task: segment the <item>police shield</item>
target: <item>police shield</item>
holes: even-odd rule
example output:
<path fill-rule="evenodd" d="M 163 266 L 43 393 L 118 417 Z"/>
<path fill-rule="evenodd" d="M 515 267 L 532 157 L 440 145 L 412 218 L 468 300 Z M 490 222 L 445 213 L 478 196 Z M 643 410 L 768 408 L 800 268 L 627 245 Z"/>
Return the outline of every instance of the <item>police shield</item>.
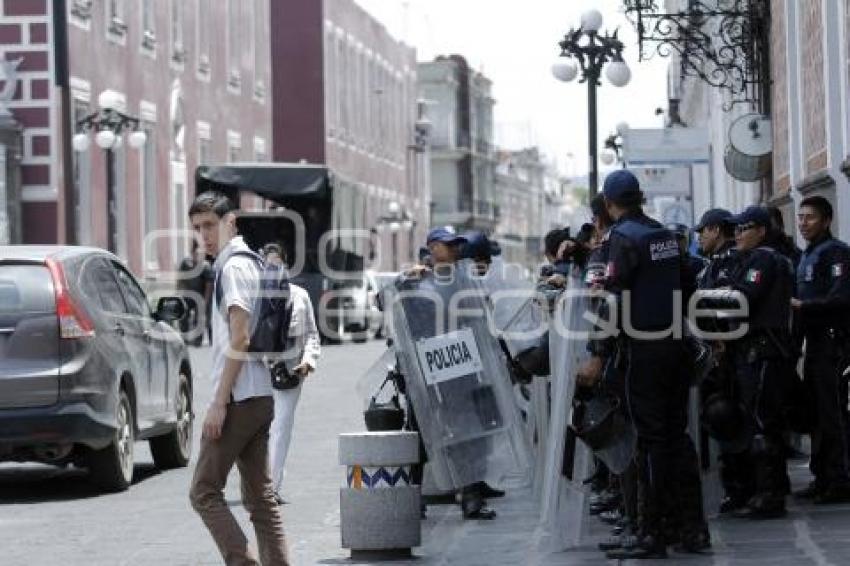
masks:
<path fill-rule="evenodd" d="M 587 333 L 592 327 L 583 314 L 589 311 L 589 301 L 582 293 L 584 286 L 578 277 L 570 277 L 567 288 L 557 303 L 552 317 L 549 331 L 551 366 L 551 413 L 546 448 L 542 495 L 541 516 L 542 539 L 545 545 L 556 552 L 579 545 L 586 527 L 587 511 L 587 490 L 583 482 L 590 474 L 592 455 L 589 449 L 571 433 L 570 424 L 572 417 L 577 368 L 586 356 Z"/>
<path fill-rule="evenodd" d="M 529 474 L 529 449 L 521 431 L 519 413 L 514 400 L 507 368 L 502 359 L 498 343 L 488 327 L 488 308 L 483 289 L 471 273 L 469 262 L 460 262 L 451 269 L 400 280 L 386 293 L 387 307 L 391 310 L 395 334 L 394 346 L 429 459 L 431 473 L 438 489 L 455 490 L 482 480 L 498 482 L 517 474 L 526 480 Z"/>

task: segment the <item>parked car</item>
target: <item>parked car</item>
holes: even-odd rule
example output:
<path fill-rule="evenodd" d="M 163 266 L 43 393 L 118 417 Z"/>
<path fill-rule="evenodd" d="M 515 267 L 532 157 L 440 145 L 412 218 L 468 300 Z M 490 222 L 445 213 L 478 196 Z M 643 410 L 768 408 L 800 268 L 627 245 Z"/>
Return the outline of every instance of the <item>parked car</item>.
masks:
<path fill-rule="evenodd" d="M 320 300 L 318 317 L 324 317 L 327 328 L 331 331 L 330 336 L 325 337 L 331 341 L 338 340 L 348 333 L 355 342 L 364 342 L 377 335 L 381 324 L 380 315 L 377 304 L 377 295 L 374 280 L 365 272 L 361 272 L 359 277 L 336 281 L 331 283 L 327 296 Z"/>
<path fill-rule="evenodd" d="M 169 325 L 185 315 L 184 303 L 177 297 L 163 297 L 153 312 L 142 287 L 116 256 L 95 248 L 60 246 L 1 246 L 0 251 L 0 461 L 35 461 L 62 466 L 71 463 L 89 469 L 91 479 L 108 492 L 127 489 L 133 478 L 135 441 L 148 440 L 155 464 L 162 469 L 187 466 L 192 449 L 192 372 L 187 349 L 179 333 Z"/>

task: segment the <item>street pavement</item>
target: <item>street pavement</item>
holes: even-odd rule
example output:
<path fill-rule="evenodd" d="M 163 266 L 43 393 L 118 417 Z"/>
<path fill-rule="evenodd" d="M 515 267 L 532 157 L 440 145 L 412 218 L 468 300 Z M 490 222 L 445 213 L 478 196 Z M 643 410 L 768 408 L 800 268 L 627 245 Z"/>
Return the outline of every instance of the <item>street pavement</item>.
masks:
<path fill-rule="evenodd" d="M 208 565 L 222 563 L 214 544 L 188 502 L 187 492 L 192 468 L 162 472 L 155 470 L 145 443 L 138 444 L 134 485 L 126 493 L 101 495 L 87 483 L 84 472 L 32 465 L 0 465 L 0 566 L 83 565 L 87 566 Z M 344 483 L 344 470 L 337 462 L 337 435 L 341 432 L 362 430 L 362 404 L 355 392 L 355 382 L 384 350 L 380 340 L 364 345 L 325 346 L 319 371 L 306 382 L 298 409 L 285 489 L 284 521 L 294 565 L 349 564 L 348 552 L 340 547 L 339 522 L 339 489 Z M 528 488 L 509 488 L 506 499 L 492 501 L 500 516 L 493 522 L 462 521 L 457 505 L 430 506 L 423 527 L 423 546 L 415 550 L 417 559 L 394 563 L 400 565 L 586 565 L 607 563 L 594 545 L 607 534 L 603 526 L 591 518 L 588 541 L 578 549 L 552 554 L 539 549 L 538 505 Z M 722 565 L 753 564 L 790 565 L 819 564 L 839 566 L 850 563 L 850 505 L 820 507 L 793 505 L 787 519 L 761 522 L 713 518 L 711 526 L 714 543 L 713 554 L 699 557 L 676 555 L 664 564 Z M 193 350 L 197 412 L 196 439 L 210 391 L 208 348 Z M 234 470 L 225 495 L 247 533 L 253 533 L 240 500 L 238 477 Z M 805 480 L 805 461 L 792 461 L 794 481 L 799 485 Z"/>

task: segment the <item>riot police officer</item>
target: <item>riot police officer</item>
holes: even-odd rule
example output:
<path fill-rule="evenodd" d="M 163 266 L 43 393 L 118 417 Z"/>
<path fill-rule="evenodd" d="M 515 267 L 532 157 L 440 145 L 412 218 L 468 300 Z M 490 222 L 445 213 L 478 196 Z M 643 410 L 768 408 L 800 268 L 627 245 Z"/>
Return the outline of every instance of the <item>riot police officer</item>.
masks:
<path fill-rule="evenodd" d="M 630 171 L 623 169 L 611 173 L 606 179 L 603 191 L 607 210 L 615 223 L 610 234 L 605 287 L 617 300 L 621 333 L 618 345 L 626 359 L 626 396 L 638 437 L 638 469 L 644 489 L 644 502 L 640 538 L 636 545 L 608 552 L 607 557 L 617 559 L 666 557 L 669 512 L 681 503 L 680 487 L 701 494 L 698 466 L 695 449 L 686 432 L 689 377 L 685 371 L 686 352 L 682 340 L 673 333 L 674 313 L 681 296 L 681 254 L 675 236 L 661 225 L 644 214 L 642 208 L 643 196 L 637 179 Z M 708 546 L 704 518 L 693 516 L 701 510 L 689 505 L 677 518 L 683 551 L 701 551 Z M 593 357 L 579 373 L 584 383 L 595 373 L 600 374 L 603 361 Z"/>
<path fill-rule="evenodd" d="M 720 409 L 738 408 L 735 395 L 735 370 L 733 344 L 719 341 L 714 343 L 716 366 L 701 384 L 703 426 L 720 444 L 720 479 L 725 493 L 719 509 L 721 515 L 743 508 L 755 492 L 752 468 L 747 454 L 745 432 L 734 427 L 732 423 L 721 423 L 720 427 L 713 421 L 717 419 L 729 419 L 729 413 Z M 735 246 L 734 225 L 729 223 L 732 213 L 726 209 L 708 209 L 695 229 L 698 234 L 701 253 L 709 258 L 709 263 L 698 277 L 698 288 L 702 291 L 729 287 L 737 260 L 737 251 Z M 697 321 L 700 330 L 713 333 L 731 330 L 729 324 L 717 319 L 706 321 L 702 320 Z M 731 436 L 725 436 L 720 432 L 720 428 L 733 432 Z"/>
<path fill-rule="evenodd" d="M 799 205 L 798 222 L 800 232 L 808 244 L 802 256 L 797 272 L 796 298 L 792 300 L 805 340 L 804 379 L 814 401 L 816 419 L 812 436 L 811 470 L 815 478 L 811 485 L 798 495 L 814 499 L 814 503 L 836 503 L 850 500 L 850 476 L 848 472 L 847 429 L 848 424 L 847 405 L 848 398 L 847 381 L 842 374 L 850 359 L 850 278 L 850 247 L 831 236 L 830 227 L 833 215 L 832 206 L 824 197 L 815 196 L 804 199 Z"/>
<path fill-rule="evenodd" d="M 748 303 L 747 333 L 734 343 L 735 383 L 738 399 L 746 409 L 748 425 L 752 431 L 746 452 L 752 463 L 755 493 L 744 508 L 736 512 L 736 516 L 756 519 L 782 517 L 785 513 L 785 497 L 788 481 L 784 452 L 785 400 L 789 385 L 788 363 L 794 358 L 790 329 L 790 302 L 793 285 L 793 267 L 788 259 L 766 244 L 771 240 L 771 217 L 764 207 L 752 206 L 728 221 L 734 225 L 738 260 L 731 276 L 730 288 L 744 296 Z"/>

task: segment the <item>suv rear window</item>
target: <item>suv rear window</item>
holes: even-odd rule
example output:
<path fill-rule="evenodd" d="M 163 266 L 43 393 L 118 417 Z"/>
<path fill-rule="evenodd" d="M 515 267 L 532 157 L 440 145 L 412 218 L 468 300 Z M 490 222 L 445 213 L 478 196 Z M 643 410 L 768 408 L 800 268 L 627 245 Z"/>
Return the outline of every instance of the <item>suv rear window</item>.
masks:
<path fill-rule="evenodd" d="M 45 266 L 37 265 L 9 264 L 0 264 L 0 314 L 32 312 L 51 312 L 55 310 L 55 297 L 52 279 L 49 271 Z"/>

